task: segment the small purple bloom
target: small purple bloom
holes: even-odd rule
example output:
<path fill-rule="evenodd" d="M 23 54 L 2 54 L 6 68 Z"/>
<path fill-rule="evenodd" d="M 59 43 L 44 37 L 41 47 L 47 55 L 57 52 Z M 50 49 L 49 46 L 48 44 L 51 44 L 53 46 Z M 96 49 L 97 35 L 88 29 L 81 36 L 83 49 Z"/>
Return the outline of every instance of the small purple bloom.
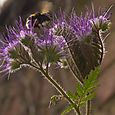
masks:
<path fill-rule="evenodd" d="M 83 78 L 84 78 L 88 75 L 90 71 L 101 64 L 105 51 L 104 48 L 103 39 L 104 39 L 102 35 L 103 34 L 107 34 L 107 32 L 110 28 L 110 18 L 108 14 L 108 11 L 103 14 L 96 16 L 93 11 L 89 12 L 87 11 L 84 15 L 82 14 L 79 16 L 78 17 L 74 10 L 70 14 L 70 16 L 66 16 L 65 13 L 60 12 L 60 15 L 63 17 L 60 17 L 54 20 L 52 28 L 50 30 L 52 33 L 58 36 L 63 36 L 67 43 L 68 48 L 66 49 L 70 52 L 68 52 L 69 58 L 66 58 L 69 65 L 73 72 L 73 73 L 77 71 L 78 68 L 80 72 Z M 103 35 L 105 36 L 107 35 Z"/>
<path fill-rule="evenodd" d="M 56 49 L 60 49 L 60 50 L 64 48 L 66 44 L 66 42 L 63 36 L 52 35 L 54 34 L 49 31 L 44 31 L 44 33 L 42 37 L 38 37 L 40 38 L 36 41 L 38 41 L 38 46 L 43 47 L 48 47 L 53 46 L 58 48 Z"/>
<path fill-rule="evenodd" d="M 35 32 L 34 33 L 34 28 L 33 24 L 29 29 L 22 23 L 22 19 L 20 18 L 15 27 L 11 27 L 7 28 L 7 36 L 5 36 L 4 44 L 1 42 L 3 46 L 0 48 L 1 52 L 0 54 L 1 58 L 1 72 L 4 72 L 11 73 L 16 70 L 20 69 L 21 65 L 29 64 L 32 60 L 37 61 L 37 63 L 41 63 L 45 65 L 48 63 L 49 65 L 53 63 L 57 63 L 60 62 L 60 59 L 63 59 L 65 55 L 65 53 L 64 49 L 66 45 L 65 39 L 61 36 L 53 35 L 49 30 L 44 28 L 44 29 L 43 33 L 39 35 Z M 42 58 L 42 60 L 40 59 L 38 58 Z"/>
<path fill-rule="evenodd" d="M 92 32 L 92 26 L 89 20 L 91 19 L 89 18 L 91 18 L 89 14 L 87 12 L 86 16 L 81 15 L 80 17 L 77 16 L 75 12 L 74 11 L 71 15 L 69 22 L 69 24 L 72 29 L 78 37 L 78 38 L 82 38 L 88 35 Z"/>
<path fill-rule="evenodd" d="M 10 27 L 5 29 L 7 29 L 7 35 L 3 37 L 5 39 L 2 41 L 1 42 L 0 54 L 1 60 L 0 59 L 1 63 L 1 72 L 5 72 L 6 74 L 11 73 L 16 70 L 20 69 L 20 65 L 22 64 L 26 64 L 27 61 L 30 60 L 29 55 L 21 44 L 21 39 L 24 39 L 28 34 L 28 36 L 32 36 L 35 37 L 36 35 L 33 31 L 33 26 L 29 29 L 26 28 L 26 26 L 23 26 L 21 18 L 20 18 L 19 22 L 17 22 L 15 27 Z M 27 58 L 27 57 L 29 58 L 25 60 L 25 63 L 24 60 L 20 58 L 20 55 L 22 55 Z M 23 54 L 24 52 L 24 56 Z"/>
<path fill-rule="evenodd" d="M 65 50 L 64 49 L 66 46 L 66 42 L 63 36 L 52 35 L 54 34 L 50 31 L 49 30 L 45 30 L 43 36 L 39 37 L 37 40 L 37 44 L 40 48 L 39 51 L 42 52 L 44 60 L 44 66 L 45 64 L 45 63 L 49 63 L 50 66 L 51 64 L 60 62 L 61 64 L 61 59 L 62 61 L 65 57 L 67 55 Z"/>
<path fill-rule="evenodd" d="M 99 16 L 95 16 L 95 14 L 91 12 L 89 12 L 87 11 L 85 15 L 81 14 L 81 16 L 77 16 L 76 12 L 74 11 L 72 11 L 70 15 L 70 17 L 67 17 L 65 14 L 65 13 L 60 12 L 60 15 L 63 17 L 58 17 L 60 18 L 54 20 L 53 25 L 53 27 L 49 30 L 51 31 L 55 34 L 62 35 L 62 33 L 64 33 L 63 31 L 67 32 L 65 33 L 68 34 L 68 31 L 67 30 L 71 31 L 73 34 L 74 35 L 75 35 L 78 40 L 80 40 L 91 34 L 94 28 L 95 25 L 96 28 L 94 29 L 97 29 L 97 31 L 101 30 L 103 31 L 108 30 L 110 25 L 110 21 L 109 19 L 110 17 L 108 13 L 107 14 L 105 13 Z"/>
<path fill-rule="evenodd" d="M 70 46 L 72 51 L 74 48 L 72 42 L 80 41 L 85 39 L 86 37 L 86 41 L 93 33 L 94 35 L 94 30 L 99 31 L 101 31 L 100 30 L 104 32 L 109 29 L 110 22 L 108 14 L 108 12 L 103 14 L 104 15 L 96 16 L 94 14 L 90 13 L 87 12 L 85 16 L 81 15 L 82 16 L 77 16 L 75 12 L 76 11 L 73 11 L 68 19 L 65 14 L 65 13 L 60 12 L 60 17 L 54 20 L 51 28 L 47 28 L 47 30 L 45 27 L 40 29 L 41 33 L 36 33 L 35 30 L 34 25 L 30 24 L 29 28 L 28 28 L 25 23 L 24 25 L 21 18 L 17 22 L 15 26 L 16 27 L 11 27 L 7 28 L 7 36 L 5 36 L 5 40 L 6 41 L 2 42 L 2 46 L 0 50 L 2 72 L 8 71 L 6 72 L 10 73 L 13 72 L 13 68 L 15 70 L 19 68 L 21 64 L 27 64 L 32 61 L 31 60 L 31 59 L 37 62 L 45 65 L 46 64 L 59 63 L 66 59 L 69 54 L 68 55 L 67 51 Z M 22 54 L 23 59 L 18 57 L 18 53 Z M 19 50 L 22 49 L 22 51 L 16 51 Z M 24 53 L 19 53 L 22 52 Z"/>
<path fill-rule="evenodd" d="M 34 25 L 31 25 L 29 29 L 27 28 L 25 24 L 23 25 L 21 17 L 20 17 L 18 22 L 17 20 L 16 27 L 15 28 L 11 28 L 10 30 L 14 35 L 14 37 L 15 35 L 18 40 L 23 39 L 27 34 L 27 36 L 31 36 L 35 37 L 37 35 L 34 31 Z"/>
<path fill-rule="evenodd" d="M 10 38 L 8 38 L 7 41 L 7 43 L 3 42 L 5 43 L 1 42 L 3 43 L 1 48 L 0 49 L 0 55 L 1 61 L 0 59 L 1 63 L 1 72 L 5 73 L 6 74 L 13 72 L 11 64 L 14 60 L 13 58 L 12 60 L 10 53 L 9 54 L 10 51 L 15 49 L 15 48 L 18 43 L 18 41 L 15 41 Z"/>

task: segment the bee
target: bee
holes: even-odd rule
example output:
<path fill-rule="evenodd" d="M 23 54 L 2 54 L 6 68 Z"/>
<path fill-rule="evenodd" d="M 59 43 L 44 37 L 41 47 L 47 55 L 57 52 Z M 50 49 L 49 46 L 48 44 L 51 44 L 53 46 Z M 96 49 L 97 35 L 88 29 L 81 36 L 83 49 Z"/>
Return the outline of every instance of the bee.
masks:
<path fill-rule="evenodd" d="M 38 27 L 38 28 L 46 26 L 51 20 L 50 16 L 47 14 L 46 13 L 44 14 L 38 12 L 33 14 L 32 14 L 27 18 L 26 22 L 26 26 L 28 29 L 32 26 L 31 25 L 33 26 L 34 24 L 34 27 Z"/>
<path fill-rule="evenodd" d="M 26 20 L 26 26 L 28 29 L 32 26 L 39 28 L 46 26 L 51 20 L 51 14 L 50 16 L 49 12 L 51 9 L 51 5 L 53 5 L 49 2 L 42 2 L 41 5 L 42 6 L 41 9 L 41 13 L 39 12 L 34 13 L 29 16 Z"/>

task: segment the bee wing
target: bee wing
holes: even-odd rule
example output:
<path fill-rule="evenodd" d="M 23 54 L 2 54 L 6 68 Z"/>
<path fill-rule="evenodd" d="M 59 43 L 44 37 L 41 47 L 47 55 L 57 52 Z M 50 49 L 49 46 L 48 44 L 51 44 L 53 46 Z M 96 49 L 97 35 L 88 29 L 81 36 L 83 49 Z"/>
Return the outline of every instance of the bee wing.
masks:
<path fill-rule="evenodd" d="M 41 7 L 41 14 L 45 14 L 49 12 L 49 10 L 50 12 L 53 6 L 52 2 L 44 1 L 42 1 L 40 5 Z"/>

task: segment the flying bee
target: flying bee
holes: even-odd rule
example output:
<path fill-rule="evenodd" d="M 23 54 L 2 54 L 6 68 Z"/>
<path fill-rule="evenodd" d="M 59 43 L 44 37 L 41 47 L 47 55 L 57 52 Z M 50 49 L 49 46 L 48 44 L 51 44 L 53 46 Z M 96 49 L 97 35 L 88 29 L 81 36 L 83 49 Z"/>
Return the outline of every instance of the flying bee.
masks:
<path fill-rule="evenodd" d="M 26 23 L 26 27 L 29 29 L 31 25 L 33 26 L 34 24 L 34 27 L 38 27 L 38 28 L 46 26 L 51 20 L 50 16 L 46 13 L 43 14 L 38 12 L 33 14 L 32 14 L 27 18 Z"/>
<path fill-rule="evenodd" d="M 26 21 L 26 26 L 28 29 L 32 26 L 40 28 L 46 26 L 51 20 L 51 15 L 49 14 L 49 10 L 50 11 L 52 7 L 52 3 L 50 2 L 45 2 L 47 1 L 41 3 L 41 13 L 39 12 L 34 13 L 29 16 Z"/>

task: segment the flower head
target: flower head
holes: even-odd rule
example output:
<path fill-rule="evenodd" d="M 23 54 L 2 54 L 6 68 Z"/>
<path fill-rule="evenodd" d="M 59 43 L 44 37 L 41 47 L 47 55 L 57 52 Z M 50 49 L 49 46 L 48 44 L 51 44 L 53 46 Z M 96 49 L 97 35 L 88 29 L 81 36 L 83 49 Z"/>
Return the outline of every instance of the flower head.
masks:
<path fill-rule="evenodd" d="M 18 41 L 13 41 L 15 40 L 10 39 L 9 43 L 7 40 L 8 43 L 4 43 L 0 50 L 0 54 L 1 60 L 0 59 L 1 63 L 1 73 L 4 73 L 5 71 L 5 74 L 11 73 L 15 71 L 20 69 L 22 65 L 27 64 L 29 63 L 31 59 L 30 58 L 28 53 L 21 45 Z"/>
<path fill-rule="evenodd" d="M 15 46 L 19 43 L 17 42 L 12 40 L 11 39 L 9 43 L 4 43 L 0 50 L 0 54 L 1 60 L 0 59 L 1 63 L 1 70 L 2 68 L 1 72 L 10 73 L 12 72 L 12 68 L 11 64 L 13 61 L 14 60 L 10 57 L 12 57 L 9 52 L 15 48 Z M 7 40 L 7 42 L 8 42 L 8 41 Z"/>
<path fill-rule="evenodd" d="M 38 47 L 39 51 L 39 54 L 41 54 L 43 61 L 44 65 L 46 65 L 46 63 L 49 63 L 49 65 L 55 63 L 61 62 L 62 58 L 63 60 L 66 55 L 66 51 L 64 49 L 66 46 L 66 42 L 63 36 L 61 36 L 53 35 L 49 30 L 45 30 L 43 35 L 38 38 L 37 41 L 37 45 L 39 48 Z"/>
<path fill-rule="evenodd" d="M 16 23 L 16 27 L 15 28 L 13 27 L 6 28 L 7 30 L 7 36 L 6 34 L 3 38 L 5 39 L 2 41 L 1 42 L 0 54 L 1 60 L 0 59 L 1 63 L 1 72 L 10 73 L 11 73 L 19 69 L 20 69 L 21 66 L 27 64 L 31 61 L 29 54 L 29 52 L 25 49 L 21 43 L 21 40 L 25 38 L 27 36 L 35 36 L 35 34 L 33 32 L 33 26 L 31 29 L 27 29 L 27 28 L 23 26 L 21 19 L 21 17 L 19 21 L 19 22 Z"/>
<path fill-rule="evenodd" d="M 5 36 L 5 41 L 0 50 L 2 72 L 6 71 L 11 73 L 12 72 L 19 69 L 22 65 L 28 65 L 32 62 L 34 62 L 43 67 L 44 66 L 45 67 L 55 63 L 57 63 L 62 66 L 62 64 L 66 65 L 65 62 L 68 61 L 68 63 L 73 61 L 74 59 L 74 64 L 76 64 L 83 76 L 85 76 L 89 73 L 92 68 L 93 70 L 95 66 L 99 65 L 102 59 L 104 51 L 103 52 L 104 47 L 102 37 L 101 39 L 100 32 L 105 33 L 108 29 L 109 31 L 110 22 L 109 18 L 105 12 L 104 15 L 96 16 L 91 14 L 93 13 L 86 12 L 85 16 L 81 15 L 82 16 L 77 16 L 75 12 L 76 11 L 72 11 L 70 18 L 66 17 L 65 13 L 61 13 L 59 18 L 58 19 L 54 19 L 53 23 L 50 27 L 46 28 L 45 27 L 41 28 L 38 29 L 41 30 L 37 33 L 35 32 L 34 23 L 29 25 L 29 28 L 24 24 L 23 23 L 21 18 L 20 18 L 15 27 L 11 27 L 7 28 L 7 36 Z M 72 66 L 69 63 L 70 67 Z M 69 59 L 70 57 L 71 61 Z M 83 69 L 86 68 L 85 70 Z"/>
<path fill-rule="evenodd" d="M 41 34 L 38 35 L 34 30 L 34 26 L 31 25 L 30 29 L 25 26 L 27 25 L 23 25 L 22 20 L 21 18 L 20 18 L 15 27 L 11 27 L 7 28 L 7 36 L 5 36 L 4 44 L 2 44 L 0 56 L 1 56 L 1 66 L 2 72 L 8 71 L 6 72 L 8 73 L 12 73 L 12 72 L 17 70 L 21 68 L 20 67 L 24 65 L 28 65 L 32 62 L 34 61 L 40 64 L 45 67 L 48 63 L 48 66 L 55 63 L 61 62 L 66 54 L 64 50 L 66 43 L 65 39 L 61 36 L 53 35 L 49 30 L 44 28 L 44 29 Z"/>
<path fill-rule="evenodd" d="M 80 40 L 91 34 L 94 28 L 94 25 L 96 27 L 95 30 L 96 28 L 98 32 L 100 30 L 104 31 L 109 29 L 111 23 L 110 20 L 110 15 L 107 13 L 106 12 L 101 15 L 97 16 L 94 13 L 90 12 L 87 11 L 85 15 L 84 16 L 81 12 L 81 16 L 77 16 L 76 12 L 74 11 L 72 11 L 70 15 L 70 17 L 67 17 L 64 12 L 60 12 L 60 14 L 59 18 L 55 19 L 53 23 L 53 27 L 51 28 L 51 32 L 52 30 L 55 34 L 59 34 L 59 35 L 63 33 L 63 31 L 62 33 L 58 31 L 62 31 L 61 30 L 64 31 L 64 29 L 68 32 L 67 30 L 72 31 L 72 32 L 77 38 L 78 39 Z"/>
<path fill-rule="evenodd" d="M 92 26 L 90 22 L 91 17 L 87 12 L 85 16 L 81 15 L 80 17 L 75 14 L 77 13 L 73 12 L 72 12 L 69 22 L 69 24 L 71 28 L 77 36 L 80 40 L 81 39 L 88 35 L 92 32 Z"/>
<path fill-rule="evenodd" d="M 61 12 L 60 15 L 62 15 L 62 17 L 57 19 L 58 20 L 54 21 L 52 28 L 49 30 L 52 32 L 56 35 L 64 37 L 67 43 L 70 55 L 71 55 L 71 58 L 67 60 L 69 64 L 69 65 L 73 70 L 73 65 L 75 64 L 78 68 L 80 72 L 83 77 L 87 76 L 88 73 L 97 66 L 100 65 L 101 62 L 103 58 L 104 52 L 104 47 L 102 34 L 106 34 L 110 27 L 110 18 L 108 12 L 106 12 L 97 16 L 94 13 L 90 12 L 86 12 L 86 14 L 85 15 L 77 16 L 78 15 L 74 12 L 76 11 L 72 11 L 70 15 L 70 17 L 66 16 L 65 14 Z M 75 72 L 75 67 L 74 70 Z M 72 61 L 73 59 L 73 63 Z M 70 62 L 72 63 L 69 63 Z"/>

